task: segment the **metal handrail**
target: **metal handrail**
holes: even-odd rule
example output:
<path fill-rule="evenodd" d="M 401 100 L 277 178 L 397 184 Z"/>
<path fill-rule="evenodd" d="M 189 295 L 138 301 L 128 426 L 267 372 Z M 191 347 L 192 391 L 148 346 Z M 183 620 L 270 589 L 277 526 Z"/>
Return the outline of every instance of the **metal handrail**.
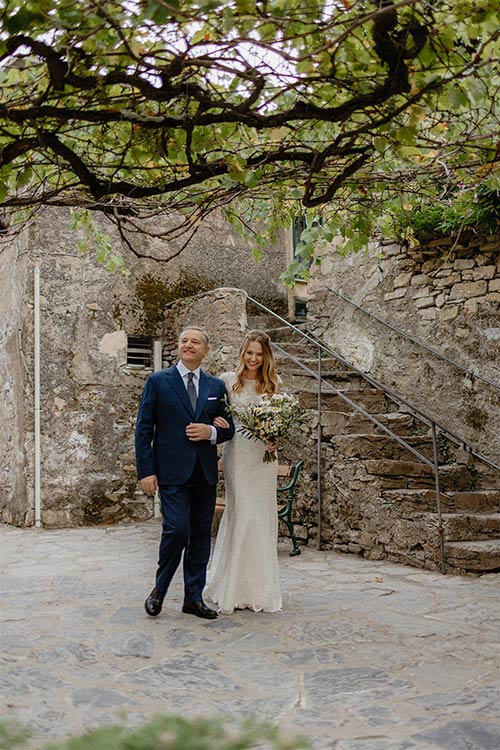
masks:
<path fill-rule="evenodd" d="M 320 374 L 303 364 L 300 360 L 289 353 L 273 341 L 271 346 L 280 353 L 286 356 L 311 376 L 321 382 L 321 387 L 326 389 L 332 392 L 365 417 L 371 420 L 378 427 L 403 446 L 410 451 L 422 461 L 432 468 L 434 462 L 408 443 L 400 436 L 395 433 L 362 407 L 353 401 L 340 390 L 327 381 L 322 378 Z"/>
<path fill-rule="evenodd" d="M 446 564 L 444 542 L 444 529 L 442 517 L 441 492 L 440 486 L 436 428 L 459 444 L 465 447 L 469 454 L 499 471 L 499 466 L 473 449 L 470 444 L 409 402 L 394 391 L 370 377 L 350 363 L 329 347 L 300 329 L 272 310 L 246 294 L 247 300 L 283 323 L 317 348 L 318 365 L 316 372 L 274 342 L 273 347 L 279 351 L 317 380 L 318 384 L 317 464 L 318 490 L 318 545 L 321 549 L 321 527 L 322 509 L 321 486 L 321 396 L 323 388 L 332 391 L 350 406 L 374 423 L 380 429 L 416 456 L 424 463 L 432 468 L 434 473 L 437 513 L 437 525 L 439 540 L 442 573 L 446 573 Z M 322 352 L 328 353 L 397 403 L 405 405 L 412 413 L 431 427 L 433 450 L 433 461 L 428 458 L 364 409 L 346 396 L 345 394 L 323 378 L 321 368 L 321 358 Z"/>
<path fill-rule="evenodd" d="M 433 423 L 438 428 L 439 432 L 444 433 L 456 443 L 461 446 L 471 455 L 495 469 L 500 471 L 500 466 L 474 449 L 470 442 L 443 425 L 392 389 L 376 380 L 355 366 L 331 348 L 307 332 L 303 331 L 247 294 L 248 300 L 282 322 L 312 344 L 333 357 L 371 384 L 372 386 L 381 390 L 393 400 L 407 407 L 413 414 L 432 427 Z M 285 352 L 286 356 L 292 356 Z"/>
<path fill-rule="evenodd" d="M 500 391 L 500 384 L 493 381 L 451 359 L 396 326 L 373 313 L 335 289 L 328 287 L 328 290 L 344 301 L 348 303 L 368 316 L 374 319 L 381 324 L 425 350 L 463 372 L 469 377 L 480 380 L 496 389 Z"/>

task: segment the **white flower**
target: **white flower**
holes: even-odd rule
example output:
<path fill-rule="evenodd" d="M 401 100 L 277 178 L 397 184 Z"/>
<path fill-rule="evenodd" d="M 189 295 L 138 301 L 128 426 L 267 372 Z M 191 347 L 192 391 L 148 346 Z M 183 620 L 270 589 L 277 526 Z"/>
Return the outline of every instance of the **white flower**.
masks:
<path fill-rule="evenodd" d="M 265 395 L 257 402 L 245 407 L 241 406 L 230 405 L 229 409 L 232 415 L 243 425 L 238 429 L 251 438 L 260 440 L 265 443 L 274 442 L 288 432 L 292 426 L 302 423 L 309 413 L 301 407 L 297 397 L 285 392 L 269 396 Z M 263 461 L 268 462 L 276 459 L 276 454 L 265 451 Z"/>

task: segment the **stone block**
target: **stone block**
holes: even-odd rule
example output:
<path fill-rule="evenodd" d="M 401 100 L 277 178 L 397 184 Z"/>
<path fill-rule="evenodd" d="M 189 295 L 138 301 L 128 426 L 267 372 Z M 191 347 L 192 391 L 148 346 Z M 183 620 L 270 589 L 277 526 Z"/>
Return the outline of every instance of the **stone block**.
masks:
<path fill-rule="evenodd" d="M 483 266 L 488 265 L 492 263 L 492 257 L 491 255 L 486 253 L 482 253 L 475 256 L 476 265 L 481 266 Z"/>
<path fill-rule="evenodd" d="M 431 296 L 431 287 L 427 286 L 423 287 L 420 287 L 415 290 L 412 295 L 413 299 L 418 299 L 424 297 Z"/>
<path fill-rule="evenodd" d="M 438 261 L 435 259 L 429 259 L 423 263 L 421 270 L 423 274 L 427 274 L 432 271 L 437 267 Z"/>
<path fill-rule="evenodd" d="M 473 314 L 473 313 L 477 312 L 479 305 L 479 300 L 476 298 L 471 300 L 467 300 L 464 305 L 463 311 L 465 315 Z"/>
<path fill-rule="evenodd" d="M 362 555 L 361 554 L 363 553 L 363 548 L 358 544 L 352 542 L 347 545 L 347 550 L 349 553 Z"/>
<path fill-rule="evenodd" d="M 441 321 L 445 322 L 454 320 L 457 316 L 460 308 L 456 305 L 448 305 L 440 310 L 439 317 Z"/>
<path fill-rule="evenodd" d="M 414 286 L 424 286 L 429 284 L 433 282 L 432 281 L 431 277 L 426 274 L 419 274 L 414 276 L 413 276 L 411 280 L 411 285 Z"/>
<path fill-rule="evenodd" d="M 491 279 L 488 284 L 488 290 L 490 293 L 493 292 L 499 292 L 500 290 L 500 278 L 494 278 L 496 279 Z"/>
<path fill-rule="evenodd" d="M 446 299 L 445 294 L 441 293 L 437 295 L 435 299 L 435 303 L 437 308 L 442 308 L 445 303 Z"/>
<path fill-rule="evenodd" d="M 399 275 L 394 279 L 394 288 L 405 287 L 409 285 L 411 281 L 412 277 L 412 272 L 407 272 Z"/>
<path fill-rule="evenodd" d="M 443 288 L 451 286 L 461 281 L 461 277 L 459 273 L 454 273 L 446 272 L 447 275 L 439 278 L 435 280 L 434 284 L 435 288 Z"/>
<path fill-rule="evenodd" d="M 500 291 L 498 292 L 494 292 L 486 294 L 482 299 L 482 301 L 487 302 L 500 302 Z"/>
<path fill-rule="evenodd" d="M 485 242 L 484 244 L 480 245 L 480 249 L 481 253 L 487 253 L 490 251 L 498 251 L 500 248 L 500 237 L 490 241 Z"/>
<path fill-rule="evenodd" d="M 496 265 L 485 265 L 480 268 L 474 269 L 473 274 L 474 280 L 480 280 L 482 279 L 489 280 L 494 278 L 496 271 Z M 500 284 L 500 279 L 498 279 L 498 280 Z"/>
<path fill-rule="evenodd" d="M 406 288 L 399 288 L 392 292 L 384 294 L 384 299 L 385 301 L 389 301 L 400 298 L 404 297 L 406 293 Z"/>
<path fill-rule="evenodd" d="M 416 299 L 415 302 L 415 306 L 419 309 L 425 308 L 429 307 L 434 306 L 434 297 L 422 297 L 424 298 Z"/>
<path fill-rule="evenodd" d="M 384 256 L 392 256 L 399 255 L 402 251 L 402 250 L 401 246 L 395 243 L 391 243 L 391 244 L 384 246 L 382 250 Z"/>
<path fill-rule="evenodd" d="M 456 259 L 452 267 L 456 270 L 465 270 L 474 268 L 475 263 L 474 259 L 469 259 L 466 258 L 462 259 Z"/>
<path fill-rule="evenodd" d="M 461 300 L 459 299 L 467 300 L 472 297 L 478 297 L 486 294 L 488 287 L 487 282 L 483 280 L 479 281 L 459 283 L 454 285 L 451 291 L 450 298 L 452 300 Z"/>
<path fill-rule="evenodd" d="M 443 237 L 426 243 L 427 248 L 444 247 L 448 247 L 452 244 L 452 239 Z"/>
<path fill-rule="evenodd" d="M 428 307 L 430 308 L 425 308 L 420 310 L 419 312 L 420 316 L 423 320 L 433 320 L 437 318 L 438 313 L 437 309 L 433 307 Z"/>

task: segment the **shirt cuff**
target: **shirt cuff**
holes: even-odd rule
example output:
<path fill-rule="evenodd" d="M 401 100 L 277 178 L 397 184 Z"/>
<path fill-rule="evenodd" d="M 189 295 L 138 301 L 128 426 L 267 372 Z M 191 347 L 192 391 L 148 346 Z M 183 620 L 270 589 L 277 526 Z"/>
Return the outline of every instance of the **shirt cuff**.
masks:
<path fill-rule="evenodd" d="M 217 431 L 215 427 L 214 426 L 210 426 L 211 432 L 211 436 L 210 441 L 212 445 L 215 445 L 217 441 Z"/>

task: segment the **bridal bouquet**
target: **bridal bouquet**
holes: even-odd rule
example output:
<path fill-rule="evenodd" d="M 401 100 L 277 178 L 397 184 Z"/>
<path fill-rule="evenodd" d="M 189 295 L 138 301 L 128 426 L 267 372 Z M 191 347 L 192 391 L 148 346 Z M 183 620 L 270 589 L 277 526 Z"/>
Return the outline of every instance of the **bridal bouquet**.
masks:
<path fill-rule="evenodd" d="M 301 407 L 297 398 L 293 394 L 281 393 L 270 396 L 264 395 L 260 401 L 246 406 L 229 405 L 229 411 L 242 425 L 237 429 L 252 439 L 260 440 L 265 443 L 274 442 L 288 432 L 292 426 L 302 423 L 307 417 L 309 412 Z M 277 456 L 275 451 L 266 450 L 263 459 L 263 463 L 269 463 L 276 460 Z"/>

